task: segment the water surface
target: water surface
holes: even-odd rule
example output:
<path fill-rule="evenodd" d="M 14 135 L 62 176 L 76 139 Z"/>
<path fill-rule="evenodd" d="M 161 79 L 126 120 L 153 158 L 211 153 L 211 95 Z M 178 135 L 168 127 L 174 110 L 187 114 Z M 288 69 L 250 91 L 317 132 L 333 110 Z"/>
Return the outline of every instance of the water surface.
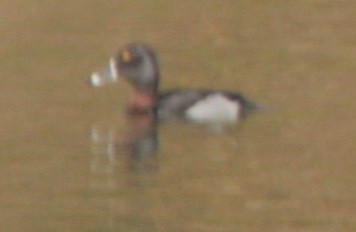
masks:
<path fill-rule="evenodd" d="M 352 231 L 356 230 L 355 161 L 355 66 L 355 3 L 351 1 L 298 1 L 294 2 L 226 1 L 118 1 L 58 1 L 1 1 L 0 10 L 1 53 L 0 129 L 2 133 L 0 148 L 0 231 Z M 256 102 L 271 107 L 271 111 L 256 115 L 237 125 L 229 125 L 221 132 L 207 126 L 177 123 L 160 125 L 153 129 L 125 116 L 125 104 L 129 95 L 129 87 L 123 84 L 97 89 L 89 88 L 86 78 L 92 71 L 103 66 L 116 49 L 131 41 L 143 41 L 152 45 L 159 53 L 163 77 L 162 88 L 185 87 L 218 88 L 243 92 Z"/>

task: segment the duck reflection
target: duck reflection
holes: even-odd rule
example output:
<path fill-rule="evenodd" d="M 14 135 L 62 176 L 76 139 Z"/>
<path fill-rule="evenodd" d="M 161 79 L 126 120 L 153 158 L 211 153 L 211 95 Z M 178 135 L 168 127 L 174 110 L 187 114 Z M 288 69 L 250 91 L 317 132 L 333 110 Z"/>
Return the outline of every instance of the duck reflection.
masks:
<path fill-rule="evenodd" d="M 125 227 L 129 231 L 133 228 L 139 227 L 151 230 L 154 228 L 154 221 L 149 213 L 145 209 L 145 207 L 150 208 L 152 204 L 151 200 L 152 196 L 147 193 L 149 189 L 153 188 L 157 169 L 157 158 L 156 154 L 158 149 L 157 130 L 158 132 L 156 117 L 152 114 L 137 114 L 126 118 L 129 131 L 122 131 L 114 125 L 100 125 L 99 123 L 92 126 L 90 133 L 91 145 L 91 151 L 93 156 L 90 168 L 91 172 L 91 183 L 90 188 L 93 195 L 94 196 L 106 199 L 100 202 L 105 209 L 107 221 L 106 224 L 108 231 L 117 231 L 117 228 Z M 129 223 L 127 222 L 126 218 L 130 218 Z M 118 193 L 125 193 L 119 196 Z"/>
<path fill-rule="evenodd" d="M 155 160 L 158 149 L 158 143 L 157 134 L 158 130 L 157 125 L 157 116 L 150 114 L 146 114 L 140 115 L 141 114 L 128 118 L 131 126 L 131 132 L 130 139 L 127 143 L 127 147 L 129 156 L 129 164 L 130 170 L 135 171 L 152 171 L 157 169 L 157 164 Z"/>
<path fill-rule="evenodd" d="M 157 120 L 155 115 L 151 114 L 139 114 L 126 118 L 129 129 L 129 132 L 122 135 L 118 134 L 114 126 L 93 125 L 90 134 L 93 159 L 91 166 L 92 173 L 111 173 L 117 164 L 116 163 L 119 156 L 123 156 L 129 170 L 138 172 L 147 171 L 154 171 L 157 167 L 155 160 L 158 148 L 157 133 Z"/>

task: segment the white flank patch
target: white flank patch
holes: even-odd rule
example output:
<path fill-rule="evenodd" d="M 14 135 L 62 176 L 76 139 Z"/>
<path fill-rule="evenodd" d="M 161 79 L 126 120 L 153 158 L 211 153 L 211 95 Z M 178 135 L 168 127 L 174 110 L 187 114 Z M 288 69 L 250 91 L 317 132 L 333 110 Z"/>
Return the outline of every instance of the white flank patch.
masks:
<path fill-rule="evenodd" d="M 233 101 L 226 98 L 222 95 L 218 93 L 213 94 L 209 95 L 204 99 L 200 100 L 189 108 L 186 113 L 186 117 L 191 120 L 204 122 L 215 121 L 234 121 L 238 119 L 239 112 L 240 110 L 240 106 L 238 102 Z"/>

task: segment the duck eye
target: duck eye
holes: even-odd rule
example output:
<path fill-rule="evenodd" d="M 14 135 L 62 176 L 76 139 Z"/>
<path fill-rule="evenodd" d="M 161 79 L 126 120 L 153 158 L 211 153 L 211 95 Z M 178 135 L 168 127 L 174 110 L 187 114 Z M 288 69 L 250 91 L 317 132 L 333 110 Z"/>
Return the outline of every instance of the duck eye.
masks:
<path fill-rule="evenodd" d="M 129 62 L 133 61 L 134 57 L 132 53 L 129 51 L 126 50 L 122 51 L 121 55 L 123 62 L 129 63 Z"/>

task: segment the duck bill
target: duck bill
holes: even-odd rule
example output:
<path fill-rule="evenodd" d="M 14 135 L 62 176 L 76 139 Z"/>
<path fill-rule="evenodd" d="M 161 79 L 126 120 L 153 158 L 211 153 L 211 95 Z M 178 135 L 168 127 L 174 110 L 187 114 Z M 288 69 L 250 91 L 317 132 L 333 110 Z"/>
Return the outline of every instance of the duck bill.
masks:
<path fill-rule="evenodd" d="M 95 87 L 100 87 L 107 84 L 115 82 L 117 82 L 119 78 L 118 69 L 117 71 L 116 63 L 114 58 L 111 58 L 109 62 L 109 66 L 99 72 L 96 72 L 92 73 L 89 79 L 91 85 Z"/>

